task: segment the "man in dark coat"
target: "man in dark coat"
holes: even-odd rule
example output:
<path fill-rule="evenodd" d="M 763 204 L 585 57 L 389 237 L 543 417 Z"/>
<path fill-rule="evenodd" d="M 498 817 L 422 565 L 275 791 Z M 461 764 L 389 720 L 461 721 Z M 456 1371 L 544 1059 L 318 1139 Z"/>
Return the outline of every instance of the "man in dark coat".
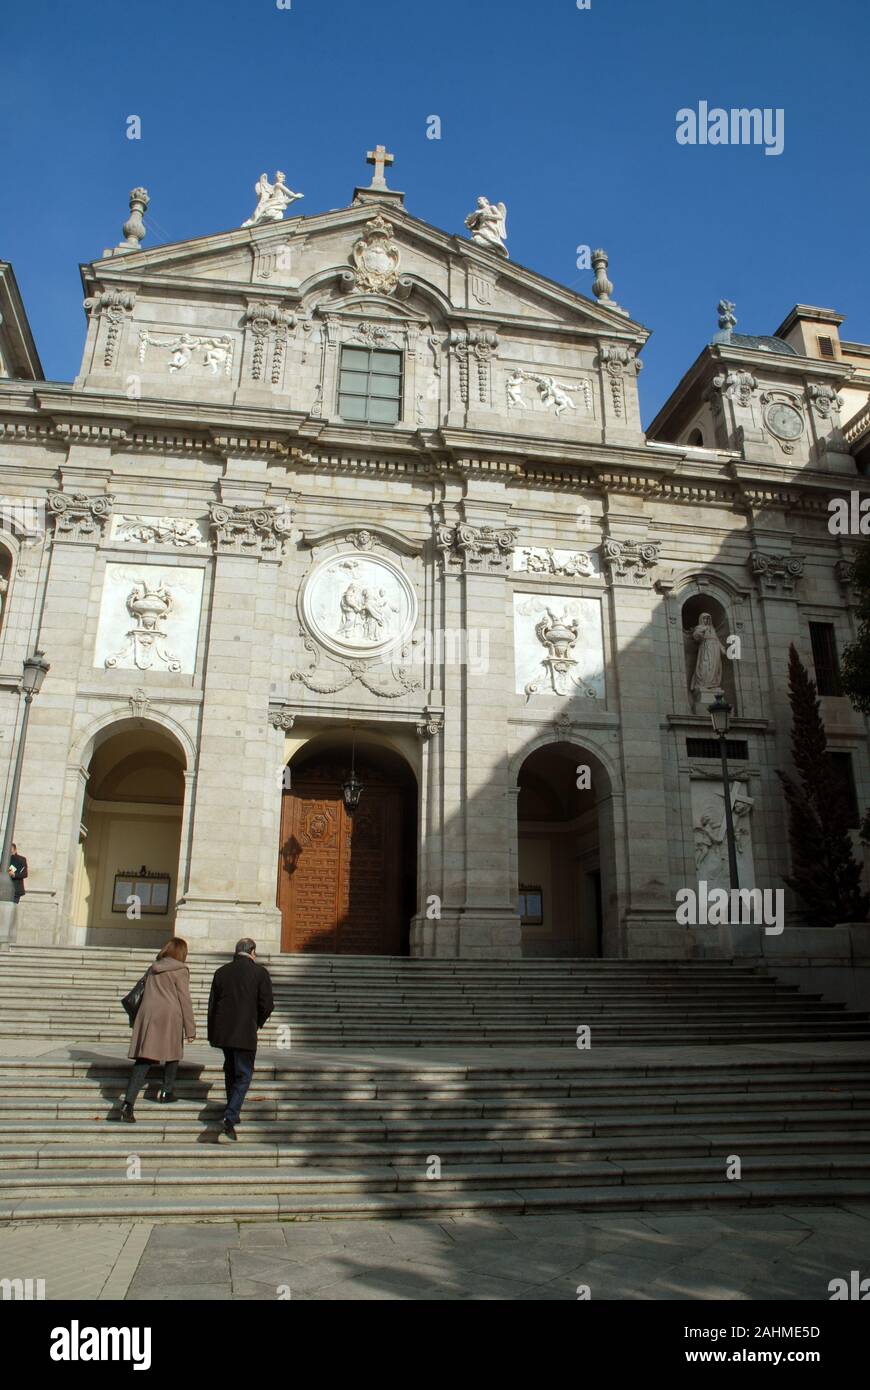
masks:
<path fill-rule="evenodd" d="M 13 882 L 14 902 L 17 904 L 21 897 L 25 894 L 24 881 L 28 875 L 28 865 L 25 857 L 17 853 L 17 846 L 13 843 L 11 847 L 11 852 L 9 868 L 9 875 Z"/>
<path fill-rule="evenodd" d="M 235 1127 L 254 1072 L 258 1033 L 270 1016 L 274 1007 L 271 980 L 267 970 L 256 962 L 256 947 L 253 939 L 245 938 L 237 942 L 233 961 L 219 968 L 213 977 L 208 1006 L 208 1039 L 210 1044 L 224 1051 L 224 1072 L 227 1100 L 223 1123 L 223 1135 L 232 1141 L 237 1139 Z"/>

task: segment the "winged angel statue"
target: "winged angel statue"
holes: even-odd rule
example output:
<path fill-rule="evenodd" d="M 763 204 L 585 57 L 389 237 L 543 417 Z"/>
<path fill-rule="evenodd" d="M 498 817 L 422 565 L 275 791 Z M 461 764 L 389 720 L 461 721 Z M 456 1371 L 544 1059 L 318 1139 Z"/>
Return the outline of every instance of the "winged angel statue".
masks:
<path fill-rule="evenodd" d="M 465 218 L 465 224 L 471 232 L 473 242 L 492 251 L 507 256 L 506 237 L 506 206 L 503 201 L 492 205 L 486 197 L 480 196 L 477 201 L 477 208 Z"/>

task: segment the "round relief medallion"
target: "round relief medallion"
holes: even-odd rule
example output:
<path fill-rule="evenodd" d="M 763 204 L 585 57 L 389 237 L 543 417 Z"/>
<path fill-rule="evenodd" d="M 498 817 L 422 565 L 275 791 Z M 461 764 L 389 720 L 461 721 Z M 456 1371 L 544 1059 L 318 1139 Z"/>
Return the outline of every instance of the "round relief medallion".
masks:
<path fill-rule="evenodd" d="M 305 627 L 325 649 L 343 658 L 377 657 L 408 640 L 417 620 L 417 601 L 414 588 L 401 570 L 387 558 L 352 553 L 332 557 L 318 564 L 305 583 L 301 598 L 302 621 Z"/>
<path fill-rule="evenodd" d="M 799 411 L 794 406 L 782 401 L 768 404 L 765 414 L 767 425 L 771 432 L 779 438 L 790 441 L 799 438 L 803 431 L 803 422 Z"/>

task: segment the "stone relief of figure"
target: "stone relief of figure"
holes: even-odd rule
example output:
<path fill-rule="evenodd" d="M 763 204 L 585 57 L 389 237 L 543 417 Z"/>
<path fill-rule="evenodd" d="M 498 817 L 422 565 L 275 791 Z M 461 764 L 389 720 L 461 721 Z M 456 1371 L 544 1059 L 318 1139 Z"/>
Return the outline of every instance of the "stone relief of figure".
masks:
<path fill-rule="evenodd" d="M 524 373 L 517 368 L 507 380 L 507 387 L 508 405 L 521 408 L 528 408 L 528 404 L 522 395 L 523 385 L 525 378 Z"/>
<path fill-rule="evenodd" d="M 288 206 L 294 201 L 303 197 L 301 193 L 294 192 L 286 185 L 284 172 L 277 171 L 274 185 L 270 183 L 266 172 L 261 174 L 255 185 L 258 202 L 253 214 L 241 226 L 246 227 L 256 225 L 262 222 L 274 222 L 281 221 Z"/>
<path fill-rule="evenodd" d="M 690 689 L 696 697 L 706 694 L 714 695 L 722 688 L 723 678 L 723 660 L 726 650 L 713 623 L 712 614 L 704 612 L 700 616 L 699 621 L 692 631 L 691 635 L 698 648 L 694 672 L 691 680 Z"/>
<path fill-rule="evenodd" d="M 364 625 L 362 616 L 364 604 L 364 592 L 357 583 L 351 582 L 341 595 L 340 602 L 341 620 L 337 631 L 337 635 L 347 639 L 352 639 L 357 636 L 364 635 Z"/>
<path fill-rule="evenodd" d="M 540 395 L 541 403 L 546 409 L 552 405 L 558 418 L 567 408 L 576 409 L 575 403 L 571 400 L 567 393 L 568 387 L 549 376 L 537 377 Z"/>
<path fill-rule="evenodd" d="M 389 634 L 391 625 L 390 614 L 400 611 L 395 605 L 390 604 L 384 589 L 382 588 L 376 593 L 368 589 L 363 591 L 363 611 L 365 635 L 369 641 L 378 642 Z"/>
<path fill-rule="evenodd" d="M 493 205 L 486 197 L 480 196 L 477 201 L 477 208 L 465 218 L 465 224 L 472 234 L 471 238 L 474 243 L 505 256 L 508 255 L 506 244 L 506 205 L 502 202 Z"/>
<path fill-rule="evenodd" d="M 706 881 L 709 892 L 714 888 L 730 889 L 730 879 L 724 797 L 723 792 L 717 792 L 705 804 L 694 825 L 695 863 L 699 881 Z M 745 794 L 739 784 L 732 788 L 732 810 L 739 877 L 744 877 L 740 866 L 751 847 L 750 818 L 755 799 Z"/>

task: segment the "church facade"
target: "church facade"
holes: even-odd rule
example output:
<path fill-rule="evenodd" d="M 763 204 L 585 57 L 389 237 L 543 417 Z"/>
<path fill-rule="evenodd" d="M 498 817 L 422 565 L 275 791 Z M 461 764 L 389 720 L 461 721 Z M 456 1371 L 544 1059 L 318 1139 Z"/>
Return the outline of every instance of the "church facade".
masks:
<path fill-rule="evenodd" d="M 870 802 L 866 723 L 838 692 L 837 655 L 854 634 L 849 582 L 855 536 L 832 531 L 830 502 L 859 490 L 870 352 L 839 340 L 840 316 L 800 305 L 771 337 L 737 334 L 732 306 L 722 301 L 719 327 L 646 433 L 641 426 L 637 380 L 648 331 L 615 302 L 602 252 L 590 298 L 515 264 L 504 251 L 505 209 L 481 199 L 462 236 L 420 222 L 387 185 L 380 156 L 373 179 L 345 209 L 285 217 L 294 194 L 263 177 L 257 211 L 242 229 L 148 249 L 142 246 L 148 194 L 134 189 L 124 243 L 82 268 L 87 332 L 80 373 L 70 385 L 43 381 L 30 337 L 1 342 L 0 471 L 3 493 L 0 712 L 7 797 L 21 719 L 20 663 L 37 647 L 51 666 L 31 714 L 14 835 L 30 866 L 26 896 L 8 919 L 19 943 L 153 944 L 175 930 L 197 949 L 223 948 L 247 933 L 264 949 L 455 957 L 606 956 L 682 959 L 711 948 L 716 930 L 676 922 L 675 895 L 687 885 L 728 885 L 721 763 L 707 708 L 719 688 L 733 707 L 727 745 L 741 885 L 780 888 L 789 860 L 779 768 L 789 767 L 788 646 L 794 642 L 819 682 L 832 754 L 856 809 Z"/>

